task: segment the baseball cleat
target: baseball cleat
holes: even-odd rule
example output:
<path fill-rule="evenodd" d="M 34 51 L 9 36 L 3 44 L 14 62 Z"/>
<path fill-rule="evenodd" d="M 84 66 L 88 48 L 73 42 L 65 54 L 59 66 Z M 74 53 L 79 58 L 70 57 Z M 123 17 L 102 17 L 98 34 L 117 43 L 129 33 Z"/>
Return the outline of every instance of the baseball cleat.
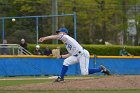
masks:
<path fill-rule="evenodd" d="M 107 75 L 111 75 L 108 69 L 106 68 L 102 65 L 99 67 L 101 68 L 101 72 Z"/>
<path fill-rule="evenodd" d="M 60 77 L 59 77 L 53 82 L 63 82 L 65 80 L 63 79 Z"/>

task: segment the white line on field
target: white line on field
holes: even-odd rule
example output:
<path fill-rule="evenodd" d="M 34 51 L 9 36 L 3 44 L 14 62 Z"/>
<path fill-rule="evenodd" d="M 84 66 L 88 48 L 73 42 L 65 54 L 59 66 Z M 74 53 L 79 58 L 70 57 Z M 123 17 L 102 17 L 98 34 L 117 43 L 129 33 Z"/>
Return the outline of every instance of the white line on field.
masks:
<path fill-rule="evenodd" d="M 3 81 L 6 80 L 4 81 L 9 80 L 47 80 L 56 79 L 58 77 L 49 77 L 45 78 L 1 78 L 0 81 Z M 93 79 L 95 77 L 72 77 L 70 78 L 64 78 L 67 79 Z"/>

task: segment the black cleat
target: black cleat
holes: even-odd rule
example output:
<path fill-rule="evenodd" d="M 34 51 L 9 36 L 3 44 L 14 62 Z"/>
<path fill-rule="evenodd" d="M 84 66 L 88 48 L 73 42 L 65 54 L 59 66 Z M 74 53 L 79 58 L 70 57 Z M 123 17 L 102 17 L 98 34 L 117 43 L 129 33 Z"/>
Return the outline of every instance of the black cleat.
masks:
<path fill-rule="evenodd" d="M 63 82 L 65 80 L 63 79 L 60 77 L 59 77 L 53 82 Z"/>
<path fill-rule="evenodd" d="M 111 75 L 108 69 L 106 68 L 102 65 L 99 67 L 101 68 L 101 72 L 107 75 Z"/>

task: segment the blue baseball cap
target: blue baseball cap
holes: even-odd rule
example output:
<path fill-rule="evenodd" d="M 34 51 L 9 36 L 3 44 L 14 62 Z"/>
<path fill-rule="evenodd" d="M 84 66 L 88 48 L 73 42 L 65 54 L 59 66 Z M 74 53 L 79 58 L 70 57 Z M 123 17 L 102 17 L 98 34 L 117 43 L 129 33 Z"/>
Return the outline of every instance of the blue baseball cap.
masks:
<path fill-rule="evenodd" d="M 68 30 L 64 27 L 59 29 L 55 32 L 57 33 L 62 32 L 66 32 L 64 33 L 68 34 Z"/>

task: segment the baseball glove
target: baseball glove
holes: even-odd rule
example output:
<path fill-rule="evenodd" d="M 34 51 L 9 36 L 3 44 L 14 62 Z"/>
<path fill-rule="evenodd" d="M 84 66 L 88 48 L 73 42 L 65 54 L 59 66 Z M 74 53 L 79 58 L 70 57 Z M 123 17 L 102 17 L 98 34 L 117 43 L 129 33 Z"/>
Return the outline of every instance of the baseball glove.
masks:
<path fill-rule="evenodd" d="M 62 57 L 60 55 L 60 49 L 53 49 L 52 52 L 53 56 L 57 57 L 58 58 Z"/>

